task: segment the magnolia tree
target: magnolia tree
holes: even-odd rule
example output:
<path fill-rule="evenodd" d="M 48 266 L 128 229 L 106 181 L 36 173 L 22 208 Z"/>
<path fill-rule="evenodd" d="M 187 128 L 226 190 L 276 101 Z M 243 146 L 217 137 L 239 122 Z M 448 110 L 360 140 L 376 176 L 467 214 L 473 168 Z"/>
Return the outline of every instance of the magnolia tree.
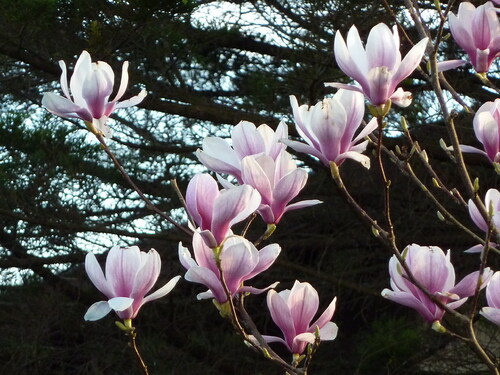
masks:
<path fill-rule="evenodd" d="M 128 100 L 118 101 L 124 95 L 128 80 L 128 63 L 124 63 L 119 89 L 111 101 L 115 75 L 107 62 L 93 62 L 86 50 L 79 56 L 68 84 L 66 65 L 61 61 L 61 85 L 64 97 L 48 92 L 41 103 L 51 112 L 62 117 L 82 119 L 129 184 L 156 213 L 191 236 L 192 242 L 178 244 L 179 263 L 186 269 L 184 280 L 205 286 L 196 299 L 211 299 L 222 318 L 227 319 L 241 339 L 289 374 L 305 374 L 321 342 L 336 339 L 338 327 L 334 320 L 336 298 L 332 296 L 329 305 L 319 312 L 319 296 L 315 288 L 305 280 L 296 280 L 291 290 L 279 288 L 278 281 L 262 289 L 251 286 L 254 279 L 271 267 L 283 250 L 278 243 L 260 244 L 269 239 L 285 213 L 323 203 L 318 200 L 301 200 L 297 198 L 307 182 L 308 171 L 299 167 L 287 148 L 313 156 L 328 169 L 340 193 L 372 231 L 373 235 L 393 253 L 388 263 L 390 287 L 380 292 L 384 298 L 417 311 L 433 329 L 466 342 L 493 374 L 500 374 L 499 358 L 485 349 L 475 333 L 479 315 L 500 326 L 500 272 L 488 268 L 490 257 L 500 254 L 500 192 L 491 186 L 483 198 L 479 193 L 479 182 L 470 178 L 462 153 L 473 152 L 483 155 L 491 161 L 491 173 L 500 173 L 500 99 L 482 104 L 470 125 L 483 149 L 460 144 L 451 110 L 460 105 L 472 111 L 447 82 L 442 72 L 470 62 L 481 80 L 493 90 L 500 91 L 488 81 L 488 71 L 494 59 L 500 55 L 500 25 L 494 5 L 491 1 L 477 7 L 462 1 L 457 15 L 437 7 L 441 22 L 436 35 L 431 35 L 425 25 L 425 19 L 411 1 L 405 1 L 408 11 L 421 35 L 403 59 L 400 49 L 399 25 L 378 24 L 371 30 L 364 43 L 354 24 L 345 38 L 337 31 L 334 46 L 335 60 L 342 71 L 354 80 L 353 84 L 325 83 L 339 91 L 320 102 L 300 105 L 294 95 L 289 98 L 299 139 L 290 139 L 284 121 L 275 130 L 264 124 L 258 126 L 243 120 L 233 128 L 230 141 L 217 137 L 206 137 L 196 155 L 200 163 L 216 174 L 199 173 L 191 179 L 183 198 L 189 224 L 179 223 L 153 205 L 133 182 L 107 145 L 113 134 L 106 121 L 114 110 L 138 104 L 146 95 L 145 90 Z M 149 372 L 135 341 L 136 335 L 133 321 L 144 304 L 167 295 L 181 278 L 176 275 L 164 286 L 149 294 L 160 273 L 161 261 L 157 251 L 142 252 L 136 247 L 124 248 L 114 247 L 108 252 L 104 273 L 93 254 L 87 254 L 85 266 L 89 279 L 107 299 L 90 306 L 84 317 L 87 321 L 101 319 L 112 310 L 118 315 L 117 327 L 126 332 L 144 374 Z M 466 231 L 478 244 L 466 251 L 477 257 L 479 266 L 457 282 L 450 250 L 416 244 L 399 245 L 397 228 L 393 223 L 391 208 L 391 182 L 386 172 L 389 161 L 421 189 L 436 207 L 439 219 L 453 223 L 457 231 Z M 454 161 L 463 183 L 462 189 L 448 189 L 445 177 L 438 174 L 430 163 L 425 152 L 411 136 L 403 113 L 401 123 L 411 150 L 404 153 L 399 146 L 389 150 L 384 143 L 387 117 L 393 104 L 404 108 L 411 105 L 412 94 L 399 86 L 417 68 L 432 86 L 450 136 L 449 143 L 436 139 Z M 342 179 L 342 163 L 350 158 L 368 168 L 377 168 L 381 174 L 379 191 L 385 202 L 382 217 L 373 217 L 351 196 Z M 423 163 L 436 188 L 456 198 L 483 235 L 477 235 L 443 206 L 438 196 L 412 171 L 414 161 Z M 246 299 L 265 292 L 270 316 L 281 332 L 281 336 L 266 335 L 256 324 L 245 308 Z M 469 60 L 439 61 L 439 46 L 447 26 L 459 46 L 467 53 Z M 259 239 L 247 239 L 247 231 L 255 220 L 262 220 L 268 227 Z M 283 358 L 274 351 L 275 345 L 283 345 L 291 355 Z M 233 233 L 233 225 L 246 221 L 243 232 Z M 441 322 L 445 313 L 456 317 L 450 325 Z M 486 289 L 486 306 L 480 306 L 482 289 Z M 376 151 L 372 157 L 365 152 L 369 146 Z M 469 310 L 458 309 L 469 300 Z M 455 262 L 463 255 L 454 253 Z"/>

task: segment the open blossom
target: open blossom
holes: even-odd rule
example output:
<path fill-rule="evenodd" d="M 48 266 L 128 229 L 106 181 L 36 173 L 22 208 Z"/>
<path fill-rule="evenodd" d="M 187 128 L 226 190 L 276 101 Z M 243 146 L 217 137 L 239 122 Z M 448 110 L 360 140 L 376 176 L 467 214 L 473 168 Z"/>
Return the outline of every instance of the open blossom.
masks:
<path fill-rule="evenodd" d="M 331 320 L 335 311 L 336 298 L 334 298 L 326 309 L 317 320 L 310 324 L 316 314 L 319 306 L 319 299 L 317 291 L 307 282 L 302 283 L 296 280 L 291 290 L 284 290 L 278 293 L 273 290 L 269 291 L 267 297 L 267 304 L 273 320 L 283 333 L 284 339 L 274 336 L 263 336 L 267 342 L 280 342 L 284 344 L 292 354 L 302 354 L 308 343 L 313 343 L 315 340 L 315 334 L 316 328 L 318 328 L 321 341 L 334 340 L 337 335 L 338 327 Z"/>
<path fill-rule="evenodd" d="M 487 212 L 491 217 L 492 224 L 497 228 L 500 229 L 500 192 L 496 189 L 489 189 L 485 195 L 484 204 Z M 471 198 L 468 202 L 469 211 L 471 218 L 478 228 L 485 232 L 489 231 L 488 230 L 488 224 L 480 212 L 476 205 Z"/>
<path fill-rule="evenodd" d="M 87 51 L 83 51 L 77 61 L 68 86 L 66 65 L 64 61 L 58 61 L 62 71 L 60 82 L 64 97 L 51 93 L 45 93 L 41 103 L 51 112 L 62 117 L 79 118 L 85 121 L 93 132 L 107 137 L 111 137 L 111 131 L 106 124 L 107 119 L 116 108 L 125 108 L 139 104 L 147 94 L 143 89 L 138 95 L 123 101 L 118 101 L 125 93 L 128 82 L 128 62 L 123 63 L 121 83 L 114 99 L 110 101 L 109 98 L 112 93 L 114 84 L 114 73 L 112 69 L 107 63 L 100 61 L 92 63 L 90 55 Z"/>
<path fill-rule="evenodd" d="M 220 264 L 228 290 L 232 296 L 241 293 L 249 293 L 256 294 L 261 293 L 270 288 L 260 289 L 243 285 L 243 282 L 268 269 L 275 261 L 281 250 L 279 244 L 270 244 L 258 251 L 253 244 L 241 236 L 231 236 L 226 239 L 216 254 L 213 249 L 207 246 L 199 233 L 194 233 L 193 240 L 194 260 L 188 249 L 179 244 L 179 254 L 180 262 L 186 269 L 185 280 L 202 284 L 210 289 L 206 292 L 198 294 L 197 299 L 215 298 L 220 305 L 228 300 L 221 281 L 220 271 L 217 266 L 216 256 Z"/>
<path fill-rule="evenodd" d="M 364 106 L 363 95 L 357 92 L 340 90 L 331 98 L 327 98 L 311 107 L 304 105 L 299 106 L 297 100 L 294 96 L 290 96 L 297 131 L 307 144 L 291 140 L 282 141 L 295 150 L 301 152 L 309 154 L 318 158 L 327 166 L 332 161 L 339 165 L 346 159 L 350 158 L 359 162 L 366 167 L 370 167 L 370 159 L 361 153 L 366 149 L 368 142 L 362 139 L 376 129 L 377 123 L 374 117 L 354 139 L 355 133 L 360 126 L 364 115 Z"/>
<path fill-rule="evenodd" d="M 465 277 L 455 286 L 455 272 L 450 260 L 450 251 L 445 255 L 441 248 L 434 246 L 421 246 L 413 244 L 404 249 L 402 255 L 414 278 L 420 282 L 428 291 L 451 309 L 456 309 L 466 302 L 467 298 L 474 295 L 479 275 L 478 271 L 471 273 Z M 406 273 L 394 255 L 389 261 L 389 269 L 392 290 L 386 288 L 382 292 L 382 296 L 395 302 L 413 308 L 428 321 L 433 322 L 441 320 L 445 311 L 434 302 L 422 291 L 409 280 Z M 483 271 L 481 288 L 485 287 L 492 275 L 492 271 L 487 268 Z"/>
<path fill-rule="evenodd" d="M 274 132 L 268 125 L 263 124 L 256 128 L 253 123 L 246 121 L 242 121 L 234 127 L 231 134 L 232 144 L 232 148 L 227 141 L 219 137 L 206 137 L 203 142 L 202 150 L 198 150 L 196 154 L 201 163 L 214 172 L 228 174 L 233 176 L 237 179 L 238 183 L 242 183 L 241 178 L 241 162 L 244 157 L 251 155 L 265 155 L 275 160 L 281 152 L 286 146 L 278 141 L 283 138 L 287 138 L 288 134 L 286 124 L 282 121 Z"/>
<path fill-rule="evenodd" d="M 486 290 L 486 296 L 488 307 L 483 307 L 479 313 L 495 324 L 500 325 L 500 272 L 496 271 L 491 278 Z"/>
<path fill-rule="evenodd" d="M 88 253 L 85 260 L 85 268 L 89 278 L 96 287 L 100 291 L 109 299 L 95 303 L 89 308 L 84 317 L 85 320 L 95 321 L 102 318 L 113 309 L 122 320 L 135 318 L 143 305 L 148 302 L 165 296 L 171 291 L 181 276 L 176 276 L 165 285 L 151 294 L 146 296 L 158 279 L 161 267 L 160 255 L 153 248 L 148 252 L 141 252 L 137 246 L 127 248 L 113 247 L 108 253 L 105 266 L 106 274 L 104 274 L 94 254 Z"/>
<path fill-rule="evenodd" d="M 358 91 L 366 95 L 372 104 L 376 106 L 384 106 L 389 99 L 399 106 L 406 107 L 411 103 L 411 93 L 404 92 L 401 88 L 397 88 L 398 84 L 412 73 L 420 63 L 427 44 L 427 38 L 423 39 L 412 48 L 402 61 L 401 59 L 399 35 L 395 25 L 392 33 L 386 24 L 380 23 L 372 28 L 369 34 L 365 50 L 356 27 L 352 26 L 347 35 L 347 45 L 339 31 L 336 32 L 334 47 L 335 58 L 341 70 L 359 83 L 360 87 L 336 83 L 326 83 L 326 86 L 330 86 Z"/>
<path fill-rule="evenodd" d="M 476 8 L 472 3 L 464 1 L 460 3 L 457 16 L 450 12 L 449 19 L 449 24 L 452 35 L 457 44 L 465 50 L 469 57 L 473 66 L 478 73 L 487 73 L 493 60 L 500 55 L 500 23 L 495 9 L 492 3 L 488 2 Z"/>
<path fill-rule="evenodd" d="M 186 207 L 188 212 L 198 226 L 201 234 L 204 239 L 209 246 L 214 247 L 220 244 L 227 236 L 232 234 L 230 228 L 235 224 L 244 220 L 250 215 L 257 210 L 261 202 L 261 198 L 259 194 L 255 189 L 248 185 L 235 186 L 219 191 L 218 185 L 214 178 L 207 174 L 197 174 L 191 180 L 188 185 L 186 195 Z"/>
<path fill-rule="evenodd" d="M 262 154 L 244 157 L 242 161 L 242 182 L 254 187 L 260 194 L 262 199 L 258 211 L 266 224 L 277 224 L 281 219 L 284 213 L 288 211 L 302 208 L 322 203 L 318 199 L 301 201 L 291 204 L 288 203 L 298 195 L 305 185 L 309 174 L 303 168 L 298 168 L 295 162 L 289 153 L 283 150 L 278 157 L 274 161 L 270 156 Z"/>
<path fill-rule="evenodd" d="M 474 117 L 473 124 L 474 130 L 476 137 L 483 145 L 484 151 L 474 147 L 466 145 L 459 145 L 462 152 L 480 153 L 488 157 L 489 160 L 493 163 L 500 163 L 500 99 L 496 99 L 495 101 L 485 103 L 479 108 Z"/>

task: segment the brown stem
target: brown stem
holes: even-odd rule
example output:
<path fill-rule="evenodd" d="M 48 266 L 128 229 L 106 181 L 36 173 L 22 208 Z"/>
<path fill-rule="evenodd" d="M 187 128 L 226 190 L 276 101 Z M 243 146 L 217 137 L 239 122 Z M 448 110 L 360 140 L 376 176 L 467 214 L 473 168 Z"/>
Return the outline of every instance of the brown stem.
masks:
<path fill-rule="evenodd" d="M 258 330 L 255 324 L 244 308 L 243 300 L 240 296 L 238 311 L 243 318 L 244 324 L 248 327 L 255 340 L 252 339 L 246 332 L 241 323 L 237 313 L 235 305 L 233 300 L 233 296 L 229 290 L 221 267 L 220 262 L 216 262 L 219 271 L 221 284 L 222 284 L 230 309 L 231 321 L 236 330 L 244 339 L 248 343 L 261 352 L 264 356 L 266 358 L 277 364 L 287 371 L 291 375 L 305 375 L 300 369 L 296 369 L 285 361 L 275 352 L 271 349 Z"/>
<path fill-rule="evenodd" d="M 190 236 L 192 236 L 192 231 L 186 228 L 178 223 L 165 213 L 154 205 L 144 194 L 136 184 L 135 184 L 109 148 L 106 143 L 103 137 L 99 134 L 94 133 L 97 138 L 98 139 L 107 155 L 111 158 L 115 166 L 125 180 L 139 196 L 146 204 L 148 208 L 163 218 L 176 227 Z"/>
<path fill-rule="evenodd" d="M 396 243 L 393 223 L 392 222 L 390 207 L 390 187 L 391 181 L 387 177 L 383 164 L 382 157 L 382 144 L 384 124 L 383 122 L 384 120 L 382 116 L 377 117 L 378 128 L 379 132 L 377 142 L 377 158 L 379 169 L 384 187 L 384 215 L 386 219 L 387 223 L 388 233 L 388 238 L 391 243 L 391 248 L 397 248 Z"/>
<path fill-rule="evenodd" d="M 135 327 L 132 327 L 128 333 L 128 335 L 130 339 L 130 345 L 134 352 L 135 356 L 141 367 L 144 375 L 149 375 L 149 373 L 148 368 L 141 355 L 137 346 L 136 341 L 136 336 Z"/>
<path fill-rule="evenodd" d="M 389 233 L 382 229 L 377 223 L 350 195 L 346 189 L 339 173 L 338 168 L 335 163 L 331 162 L 331 166 L 332 176 L 342 194 L 356 213 L 362 218 L 364 222 L 369 224 L 372 226 L 372 230 L 383 245 L 387 247 L 397 259 L 404 270 L 409 281 L 422 291 L 438 306 L 450 314 L 456 317 L 463 322 L 468 322 L 468 318 L 452 309 L 451 309 L 433 294 L 428 291 L 426 287 L 419 282 L 413 275 L 401 254 L 395 243 L 391 238 Z"/>

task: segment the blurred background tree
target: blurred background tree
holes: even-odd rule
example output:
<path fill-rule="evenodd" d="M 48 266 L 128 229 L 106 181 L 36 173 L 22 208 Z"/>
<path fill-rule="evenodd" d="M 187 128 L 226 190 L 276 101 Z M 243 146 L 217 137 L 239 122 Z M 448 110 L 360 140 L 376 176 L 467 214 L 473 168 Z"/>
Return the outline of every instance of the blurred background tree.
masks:
<path fill-rule="evenodd" d="M 284 118 L 295 136 L 288 95 L 296 95 L 301 103 L 313 104 L 332 91 L 324 87 L 323 82 L 349 82 L 333 60 L 333 40 L 336 29 L 344 34 L 355 23 L 364 39 L 375 24 L 401 22 L 413 42 L 419 40 L 402 1 L 284 0 L 221 1 L 213 0 L 94 0 L 0 0 L 0 90 L 3 94 L 0 118 L 0 292 L 0 322 L 0 372 L 20 374 L 134 374 L 135 364 L 125 340 L 108 317 L 98 322 L 83 322 L 83 313 L 99 296 L 87 278 L 82 265 L 86 252 L 102 253 L 112 246 L 137 244 L 143 249 L 156 248 L 163 258 L 162 281 L 184 272 L 177 259 L 177 242 L 190 243 L 187 236 L 150 212 L 117 171 L 81 122 L 54 117 L 40 106 L 42 93 L 60 90 L 58 60 L 64 59 L 71 69 L 84 48 L 97 60 L 107 61 L 118 75 L 123 61 L 130 61 L 129 96 L 146 87 L 148 95 L 138 108 L 118 111 L 109 122 L 115 133 L 109 146 L 138 185 L 157 206 L 184 223 L 183 209 L 169 181 L 176 178 L 183 192 L 191 175 L 204 170 L 193 154 L 207 134 L 227 137 L 232 127 L 242 119 L 274 127 Z M 437 350 L 446 351 L 448 339 L 431 331 L 416 313 L 381 299 L 380 292 L 388 283 L 387 263 L 391 254 L 378 243 L 338 195 L 327 170 L 315 160 L 303 155 L 296 156 L 310 172 L 309 183 L 301 198 L 322 198 L 323 205 L 287 214 L 270 240 L 284 247 L 278 263 L 256 283 L 263 286 L 280 279 L 282 288 L 290 288 L 295 279 L 311 282 L 319 291 L 324 305 L 336 294 L 339 303 L 335 317 L 340 329 L 336 342 L 322 344 L 310 371 L 317 374 L 450 374 L 458 371 L 453 359 L 436 368 L 427 363 Z M 168 297 L 145 307 L 138 318 L 139 340 L 152 374 L 277 374 L 281 371 L 245 347 L 209 301 L 194 300 L 201 287 L 182 281 Z M 452 260 L 460 260 L 459 273 L 477 266 L 476 258 L 460 253 L 475 242 L 436 218 L 436 210 L 404 176 L 391 169 L 393 212 L 400 247 L 413 242 L 453 249 Z M 437 144 L 439 139 L 447 136 L 426 77 L 418 72 L 402 84 L 415 95 L 413 104 L 403 111 L 413 134 L 452 187 L 462 188 L 451 162 Z M 377 168 L 367 171 L 349 160 L 340 168 L 351 192 L 371 214 L 382 219 L 383 197 Z M 497 97 L 464 67 L 447 73 L 450 82 L 472 107 Z M 271 334 L 277 329 L 266 315 L 265 296 L 250 297 L 248 306 L 262 331 Z M 487 162 L 473 157 L 466 157 L 484 187 L 499 185 Z M 386 139 L 389 148 L 405 143 L 399 130 L 400 110 L 394 109 Z M 464 144 L 474 144 L 470 116 L 456 105 L 459 127 Z M 463 53 L 449 38 L 442 46 L 443 59 L 462 57 Z M 443 195 L 446 207 L 470 224 L 464 209 Z M 249 238 L 257 238 L 265 228 L 256 224 Z M 429 12 L 429 27 L 438 27 L 437 18 Z M 424 12 L 433 2 L 418 1 Z M 405 53 L 412 44 L 401 36 Z M 466 365 L 473 366 L 478 362 L 473 356 Z"/>

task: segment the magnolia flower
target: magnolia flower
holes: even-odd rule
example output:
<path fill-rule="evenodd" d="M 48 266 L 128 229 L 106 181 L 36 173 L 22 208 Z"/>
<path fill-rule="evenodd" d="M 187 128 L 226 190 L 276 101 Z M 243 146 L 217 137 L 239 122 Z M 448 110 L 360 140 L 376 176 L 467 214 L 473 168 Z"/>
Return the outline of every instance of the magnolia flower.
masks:
<path fill-rule="evenodd" d="M 471 273 L 465 277 L 455 286 L 455 272 L 450 260 L 450 254 L 449 249 L 446 255 L 438 246 L 421 246 L 413 244 L 405 248 L 402 255 L 414 278 L 420 282 L 428 291 L 451 309 L 456 309 L 466 302 L 467 297 L 474 295 L 479 275 L 478 271 Z M 389 269 L 392 290 L 386 288 L 382 292 L 382 296 L 395 302 L 415 309 L 425 319 L 430 322 L 441 321 L 445 311 L 434 302 L 421 290 L 409 280 L 406 273 L 394 255 L 389 261 Z M 486 267 L 481 278 L 481 288 L 484 288 L 491 277 L 492 271 Z"/>
<path fill-rule="evenodd" d="M 462 152 L 480 153 L 488 157 L 492 163 L 500 163 L 500 99 L 496 99 L 494 102 L 486 102 L 479 108 L 474 117 L 473 124 L 474 130 L 476 137 L 483 145 L 484 151 L 472 146 L 464 145 L 459 145 Z"/>
<path fill-rule="evenodd" d="M 256 128 L 253 123 L 246 121 L 242 121 L 233 128 L 231 136 L 232 140 L 232 148 L 227 141 L 219 137 L 206 137 L 203 142 L 202 150 L 197 150 L 196 154 L 201 163 L 214 172 L 228 174 L 234 176 L 241 184 L 241 161 L 245 156 L 254 155 L 266 155 L 275 160 L 286 146 L 278 140 L 289 137 L 285 122 L 280 122 L 275 133 L 268 125 L 263 124 Z"/>
<path fill-rule="evenodd" d="M 278 157 L 274 160 L 269 156 L 263 154 L 244 157 L 242 163 L 242 172 L 241 176 L 242 182 L 254 187 L 260 194 L 262 199 L 258 211 L 264 221 L 268 224 L 277 224 L 281 219 L 285 212 L 314 205 L 322 202 L 318 200 L 306 200 L 290 204 L 288 203 L 298 195 L 305 185 L 308 177 L 307 173 L 303 168 L 298 168 L 290 154 L 283 150 Z"/>
<path fill-rule="evenodd" d="M 265 289 L 259 289 L 243 285 L 243 282 L 250 279 L 269 268 L 277 258 L 281 250 L 279 244 L 271 244 L 258 251 L 252 243 L 240 236 L 229 236 L 217 251 L 208 247 L 199 233 L 194 233 L 193 240 L 194 260 L 188 249 L 179 244 L 179 254 L 180 262 L 186 269 L 185 280 L 202 284 L 210 289 L 206 292 L 198 294 L 197 299 L 213 298 L 221 305 L 228 300 L 222 284 L 220 272 L 217 264 L 218 262 L 223 273 L 224 279 L 231 296 L 242 293 L 258 294 L 276 285 L 276 283 Z"/>
<path fill-rule="evenodd" d="M 88 253 L 85 260 L 85 268 L 89 278 L 96 287 L 100 291 L 109 299 L 95 303 L 89 308 L 84 317 L 85 320 L 94 321 L 102 318 L 113 309 L 122 320 L 135 318 L 143 305 L 148 302 L 165 296 L 171 291 L 181 276 L 176 276 L 165 285 L 151 294 L 145 297 L 157 280 L 160 272 L 161 262 L 159 254 L 153 249 L 148 252 L 141 252 L 137 246 L 127 248 L 113 247 L 109 252 L 106 259 L 106 274 L 105 276 L 93 253 Z"/>
<path fill-rule="evenodd" d="M 377 123 L 375 118 L 371 120 L 353 140 L 355 133 L 360 126 L 364 115 L 364 106 L 363 97 L 361 93 L 345 90 L 340 90 L 331 98 L 327 98 L 312 107 L 304 105 L 299 106 L 296 98 L 292 95 L 290 98 L 297 131 L 307 144 L 291 140 L 281 140 L 296 151 L 309 154 L 318 158 L 328 167 L 330 162 L 334 162 L 338 165 L 342 164 L 344 160 L 349 158 L 357 161 L 367 168 L 370 168 L 370 159 L 361 153 L 365 151 L 368 141 L 361 140 L 377 128 Z"/>
<path fill-rule="evenodd" d="M 491 222 L 496 228 L 500 229 L 500 192 L 496 189 L 490 189 L 486 192 L 484 202 L 486 210 L 491 217 Z M 488 224 L 480 212 L 473 200 L 469 198 L 468 205 L 469 211 L 471 218 L 478 228 L 485 232 L 489 231 L 488 230 Z"/>
<path fill-rule="evenodd" d="M 250 215 L 257 210 L 261 202 L 261 198 L 259 194 L 255 189 L 248 185 L 235 186 L 221 191 L 219 191 L 217 183 L 209 174 L 198 174 L 193 177 L 188 185 L 186 195 L 186 207 L 188 212 L 198 226 L 202 236 L 209 246 L 214 247 L 220 244 L 227 236 L 232 234 L 230 228 L 235 224 L 244 220 Z"/>
<path fill-rule="evenodd" d="M 62 117 L 79 118 L 85 121 L 94 133 L 108 137 L 112 134 L 106 122 L 111 113 L 118 108 L 125 108 L 139 104 L 147 94 L 143 89 L 138 95 L 126 100 L 117 102 L 125 93 L 128 82 L 128 62 L 123 62 L 122 75 L 120 86 L 114 100 L 108 101 L 113 90 L 114 80 L 114 74 L 112 69 L 107 63 L 100 61 L 92 64 L 90 55 L 87 51 L 83 51 L 77 61 L 68 86 L 66 63 L 62 60 L 58 62 L 62 70 L 60 82 L 64 97 L 51 93 L 45 93 L 41 103 L 51 112 Z"/>
<path fill-rule="evenodd" d="M 273 290 L 269 291 L 267 297 L 267 304 L 273 320 L 283 333 L 284 339 L 274 336 L 263 336 L 267 342 L 280 342 L 284 344 L 290 352 L 297 355 L 302 353 L 305 349 L 308 343 L 314 343 L 315 339 L 315 332 L 318 328 L 321 341 L 334 340 L 337 334 L 338 328 L 331 320 L 335 311 L 336 298 L 334 298 L 327 308 L 315 322 L 311 324 L 312 319 L 316 315 L 319 304 L 319 299 L 317 291 L 307 282 L 302 283 L 296 280 L 291 290 L 284 290 L 278 293 Z"/>
<path fill-rule="evenodd" d="M 393 26 L 393 33 L 385 24 L 381 23 L 371 29 L 367 41 L 366 50 L 361 41 L 357 28 L 353 25 L 349 31 L 346 43 L 338 30 L 336 34 L 334 46 L 335 58 L 341 70 L 359 83 L 360 87 L 336 83 L 326 83 L 326 86 L 330 86 L 358 91 L 366 95 L 372 104 L 376 106 L 384 106 L 389 99 L 399 106 L 406 107 L 411 103 L 411 93 L 405 92 L 397 86 L 400 82 L 411 74 L 419 64 L 425 51 L 428 39 L 425 38 L 415 45 L 401 61 L 400 44 L 397 27 Z"/>
<path fill-rule="evenodd" d="M 496 271 L 491 278 L 486 290 L 486 296 L 488 307 L 483 307 L 479 313 L 495 324 L 500 325 L 500 272 Z"/>
<path fill-rule="evenodd" d="M 465 50 L 469 57 L 473 66 L 478 73 L 487 73 L 492 62 L 500 53 L 500 23 L 495 9 L 492 3 L 488 2 L 476 8 L 472 3 L 463 1 L 460 4 L 457 16 L 450 12 L 449 19 L 450 30 L 457 44 Z"/>

